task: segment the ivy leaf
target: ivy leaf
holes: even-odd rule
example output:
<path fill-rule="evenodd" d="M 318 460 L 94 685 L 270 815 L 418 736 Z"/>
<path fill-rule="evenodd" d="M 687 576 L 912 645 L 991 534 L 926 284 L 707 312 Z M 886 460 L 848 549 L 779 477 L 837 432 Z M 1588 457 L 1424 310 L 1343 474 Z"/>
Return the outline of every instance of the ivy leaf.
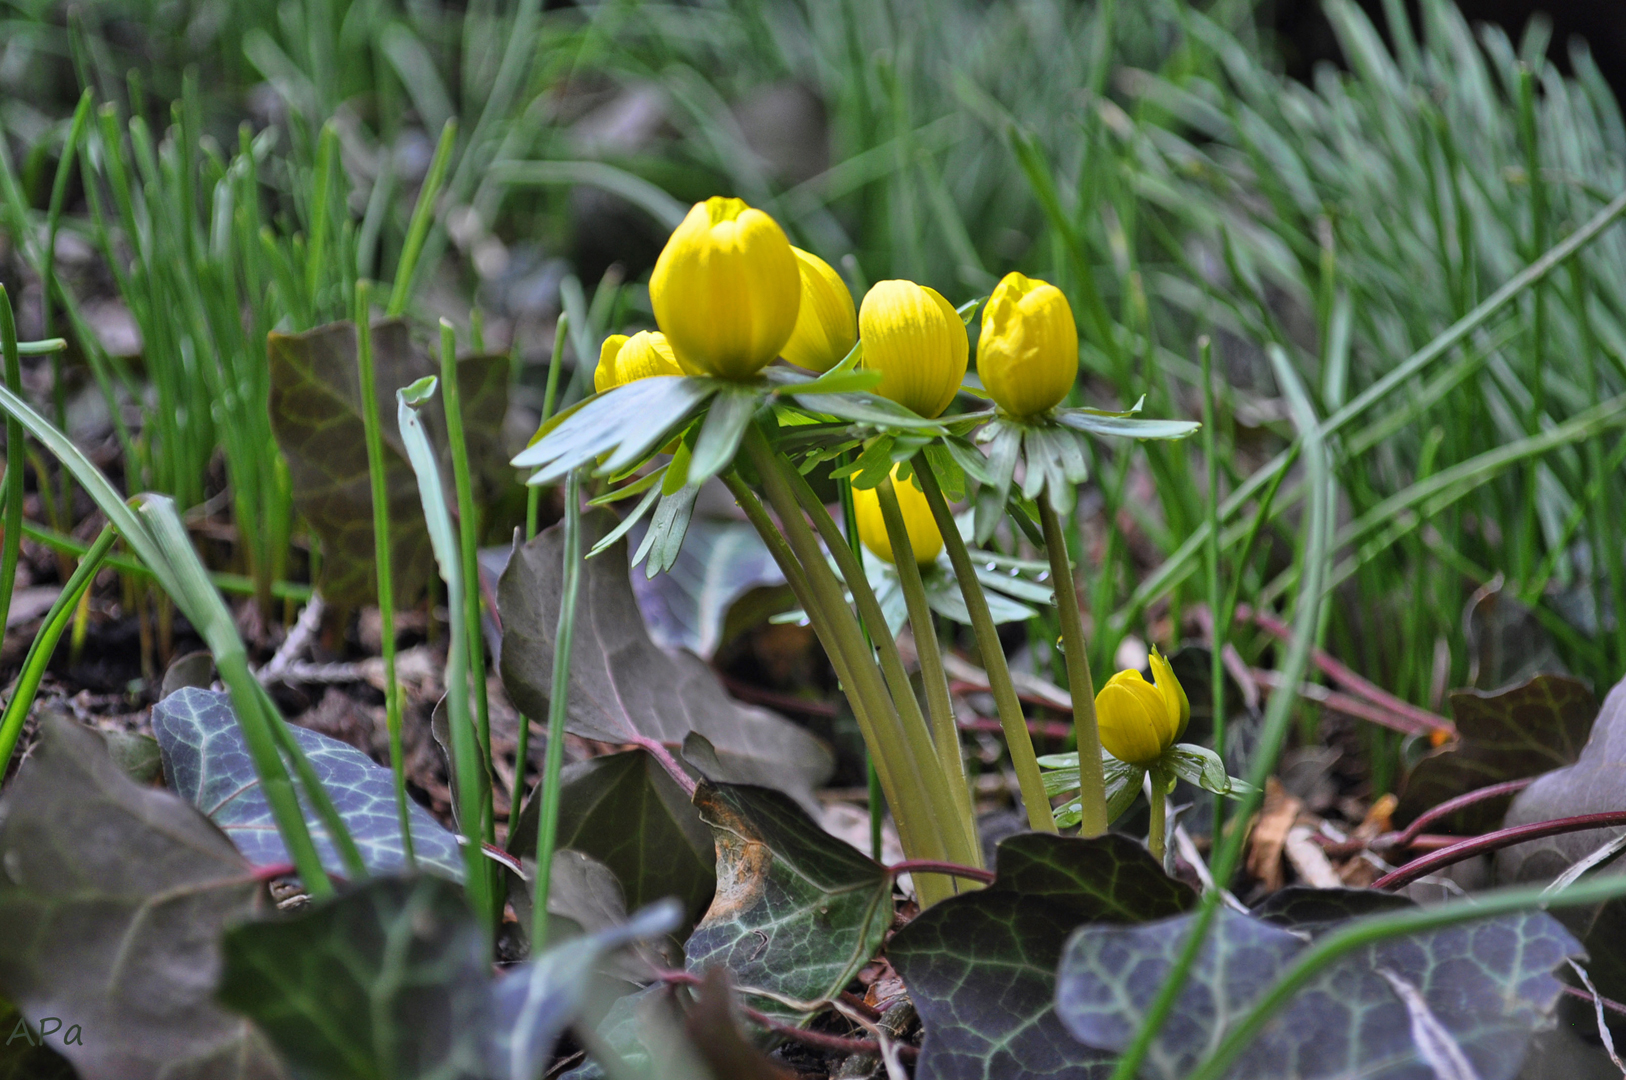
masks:
<path fill-rule="evenodd" d="M 1433 752 L 1419 763 L 1408 777 L 1395 816 L 1399 822 L 1409 821 L 1424 810 L 1466 792 L 1503 781 L 1532 776 L 1576 762 L 1598 714 L 1598 705 L 1587 685 L 1570 676 L 1543 674 L 1519 685 L 1497 691 L 1457 690 L 1450 695 L 1450 707 L 1459 735 L 1458 741 Z M 1468 836 L 1496 828 L 1507 806 L 1505 799 L 1483 801 L 1446 819 L 1442 830 Z"/>
<path fill-rule="evenodd" d="M 893 937 L 886 952 L 905 982 L 926 1029 L 916 1080 L 1097 1080 L 1110 1074 L 1112 1056 L 1077 1045 L 1055 1014 L 1056 967 L 1068 931 L 1091 921 L 1138 922 L 1187 910 L 1195 900 L 1191 888 L 1167 876 L 1142 845 L 1112 834 L 1090 840 L 1027 832 L 1006 840 L 998 847 L 996 880 L 988 888 L 947 899 L 926 910 Z"/>
<path fill-rule="evenodd" d="M 323 557 L 320 590 L 329 603 L 355 607 L 372 600 L 376 593 L 370 484 L 357 361 L 357 337 L 354 323 L 338 322 L 299 334 L 271 333 L 268 343 L 272 428 L 287 463 L 294 503 L 321 539 Z M 373 325 L 372 337 L 384 451 L 394 582 L 399 603 L 408 603 L 422 591 L 431 569 L 431 556 L 415 479 L 394 422 L 396 390 L 439 370 L 426 352 L 413 346 L 406 322 L 392 318 Z M 513 483 L 500 440 L 509 387 L 506 356 L 477 356 L 458 361 L 465 431 L 481 504 L 493 502 L 502 485 Z M 436 417 L 437 445 L 446 446 L 442 418 Z"/>
<path fill-rule="evenodd" d="M 303 1075 L 321 1080 L 450 1080 L 479 1077 L 490 1021 L 485 938 L 459 887 L 434 876 L 374 878 L 341 895 L 314 903 L 291 916 L 236 925 L 224 935 L 219 1001 L 253 1019 Z"/>
<path fill-rule="evenodd" d="M 748 522 L 697 515 L 689 526 L 688 535 L 668 572 L 649 579 L 634 574 L 631 585 L 652 640 L 663 648 L 683 648 L 709 658 L 723 641 L 728 613 L 736 602 L 753 589 L 783 586 L 784 576 L 757 532 Z"/>
<path fill-rule="evenodd" d="M 1272 925 L 1314 936 L 1352 918 L 1389 912 L 1415 906 L 1411 900 L 1399 894 L 1369 889 L 1323 888 L 1295 885 L 1277 890 L 1250 912 L 1254 917 Z"/>
<path fill-rule="evenodd" d="M 47 1031 L 43 1024 L 22 1016 L 9 1001 L 0 998 L 0 1033 L 9 1036 L 0 1046 L 0 1080 L 79 1080 L 71 1064 L 52 1047 L 61 1043 L 65 1037 L 64 1029 L 54 1027 Z M 61 1018 L 53 1018 L 60 1024 Z"/>
<path fill-rule="evenodd" d="M 228 694 L 188 687 L 165 698 L 152 708 L 152 724 L 170 786 L 220 827 L 249 861 L 260 866 L 288 863 L 289 856 L 276 828 Z M 291 730 L 346 823 L 371 873 L 392 873 L 405 867 L 393 774 L 353 746 L 294 725 Z M 408 803 L 415 853 L 420 866 L 461 882 L 465 869 L 457 838 L 415 802 Z M 300 791 L 301 805 L 324 866 L 340 875 L 346 870 L 321 821 Z"/>
<path fill-rule="evenodd" d="M 835 997 L 875 954 L 892 920 L 892 878 L 886 869 L 843 841 L 827 833 L 785 794 L 760 787 L 706 783 L 700 785 L 693 798 L 703 820 L 711 827 L 717 846 L 717 889 L 709 910 L 686 944 L 688 970 L 699 973 L 714 965 L 727 966 L 754 1007 L 800 1022 L 806 1015 L 789 1002 L 817 1002 Z M 751 993 L 752 989 L 772 992 L 773 998 Z"/>
<path fill-rule="evenodd" d="M 1374 943 L 1349 954 L 1320 972 L 1275 1014 L 1227 1075 L 1250 1080 L 1385 1080 L 1434 1075 L 1441 1056 L 1462 1055 L 1480 1080 L 1513 1080 L 1532 1034 L 1549 1026 L 1561 986 L 1551 971 L 1581 949 L 1575 940 L 1552 916 L 1534 911 Z M 1299 935 L 1221 907 L 1167 1023 L 1152 1046 L 1141 1075 L 1156 1080 L 1180 1080 L 1226 1036 L 1229 1025 L 1263 994 L 1306 943 Z M 1127 1046 L 1182 947 L 1194 916 L 1187 915 L 1140 926 L 1083 926 L 1069 939 L 1058 971 L 1057 1010 L 1068 1030 L 1084 1044 L 1117 1053 Z M 1415 1032 L 1429 1034 L 1420 1048 Z"/>
<path fill-rule="evenodd" d="M 218 1008 L 212 998 L 223 926 L 250 914 L 261 891 L 247 862 L 199 811 L 168 792 L 132 783 L 109 756 L 99 735 L 62 718 L 48 717 L 43 724 L 43 751 L 22 770 L 0 807 L 0 993 L 31 1021 L 50 1016 L 81 1029 L 81 1042 L 53 1044 L 85 1080 L 156 1080 L 160 1077 L 203 1076 L 249 1080 L 277 1080 L 285 1075 L 274 1054 L 251 1024 Z"/>
<path fill-rule="evenodd" d="M 619 540 L 603 557 L 587 560 L 581 568 L 580 595 L 572 659 L 568 715 L 568 730 L 583 737 L 615 743 L 654 740 L 670 746 L 680 745 L 691 730 L 707 736 L 722 757 L 750 768 L 752 775 L 810 801 L 812 786 L 823 781 L 834 768 L 830 750 L 803 729 L 770 712 L 733 701 L 705 662 L 686 652 L 668 653 L 651 642 L 629 583 L 625 543 Z M 546 716 L 562 575 L 562 526 L 555 525 L 514 550 L 497 589 L 504 630 L 499 670 L 511 699 L 525 716 Z M 583 538 L 589 543 L 612 528 L 615 519 L 606 511 L 595 511 L 582 517 Z"/>
<path fill-rule="evenodd" d="M 594 857 L 615 875 L 629 908 L 638 909 L 665 897 L 677 897 L 691 925 L 709 906 L 715 889 L 715 854 L 711 832 L 685 793 L 646 750 L 637 749 L 590 759 L 566 767 L 560 776 L 560 814 L 557 845 Z M 527 802 L 509 840 L 508 851 L 523 857 L 535 857 L 538 802 L 535 796 Z"/>

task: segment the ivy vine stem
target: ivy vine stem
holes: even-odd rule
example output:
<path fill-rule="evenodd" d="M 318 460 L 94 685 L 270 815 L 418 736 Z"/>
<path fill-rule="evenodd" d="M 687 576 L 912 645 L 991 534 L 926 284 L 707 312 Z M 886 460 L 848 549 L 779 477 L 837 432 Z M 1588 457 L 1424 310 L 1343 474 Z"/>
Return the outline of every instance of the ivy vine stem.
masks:
<path fill-rule="evenodd" d="M 911 462 L 944 541 L 970 617 L 987 675 L 1031 829 L 1053 833 L 1058 832 L 1025 718 L 1012 681 L 998 633 L 968 551 L 929 462 L 922 453 Z"/>
<path fill-rule="evenodd" d="M 1092 837 L 1104 834 L 1109 824 L 1106 806 L 1104 776 L 1095 705 L 1095 694 L 1074 576 L 1060 519 L 1047 497 L 1040 496 L 1038 504 L 1054 590 L 1073 711 L 1080 772 L 1081 836 Z"/>

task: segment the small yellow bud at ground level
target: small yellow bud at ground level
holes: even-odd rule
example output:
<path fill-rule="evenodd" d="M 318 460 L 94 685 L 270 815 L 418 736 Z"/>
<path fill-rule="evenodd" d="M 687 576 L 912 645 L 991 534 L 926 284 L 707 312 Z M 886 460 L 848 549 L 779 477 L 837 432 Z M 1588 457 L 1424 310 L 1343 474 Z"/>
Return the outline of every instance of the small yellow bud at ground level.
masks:
<path fill-rule="evenodd" d="M 801 276 L 801 300 L 795 328 L 781 352 L 785 360 L 797 366 L 822 373 L 835 366 L 850 352 L 858 337 L 856 311 L 851 294 L 842 278 L 825 262 L 815 255 L 793 247 Z"/>
<path fill-rule="evenodd" d="M 985 389 L 1003 411 L 1018 418 L 1037 415 L 1060 403 L 1072 388 L 1078 373 L 1078 340 L 1074 318 L 1065 296 L 1053 285 L 1012 272 L 998 283 L 983 312 L 978 348 L 978 375 Z"/>
<path fill-rule="evenodd" d="M 917 564 L 931 564 L 943 550 L 944 543 L 925 495 L 913 482 L 898 479 L 899 466 L 894 466 L 892 473 L 894 488 L 911 548 Z M 876 557 L 894 565 L 896 561 L 876 489 L 854 489 L 853 494 L 859 539 Z"/>
<path fill-rule="evenodd" d="M 864 298 L 859 315 L 860 336 L 864 345 L 862 368 L 880 371 L 883 377 L 875 392 L 929 419 L 938 416 L 952 402 L 964 378 L 968 362 L 969 346 L 964 324 L 953 306 L 934 290 L 903 279 L 878 282 Z"/>
<path fill-rule="evenodd" d="M 658 332 L 642 331 L 630 337 L 623 335 L 612 335 L 603 343 L 599 364 L 594 373 L 594 390 L 600 393 L 641 379 L 657 376 L 686 374 L 679 365 L 665 336 Z"/>
<path fill-rule="evenodd" d="M 1102 746 L 1115 757 L 1127 763 L 1144 766 L 1152 764 L 1182 735 L 1189 720 L 1189 703 L 1167 660 L 1154 650 L 1151 661 L 1156 684 L 1147 682 L 1138 670 L 1126 669 L 1114 675 L 1096 696 L 1096 718 Z"/>
<path fill-rule="evenodd" d="M 738 199 L 715 197 L 695 205 L 669 238 L 651 275 L 649 293 L 656 320 L 685 369 L 732 379 L 748 379 L 779 355 L 796 325 L 802 286 L 797 260 L 781 227 L 769 216 Z"/>

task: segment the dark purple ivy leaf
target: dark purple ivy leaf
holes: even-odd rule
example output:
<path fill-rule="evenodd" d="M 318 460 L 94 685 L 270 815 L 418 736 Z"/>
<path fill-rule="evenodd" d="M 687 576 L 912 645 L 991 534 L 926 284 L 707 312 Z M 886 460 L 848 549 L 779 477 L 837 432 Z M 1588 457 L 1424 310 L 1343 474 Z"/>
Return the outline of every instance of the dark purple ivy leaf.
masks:
<path fill-rule="evenodd" d="M 252 764 L 242 732 L 228 694 L 188 687 L 154 705 L 151 724 L 159 744 L 165 774 L 173 790 L 199 808 L 228 835 L 249 861 L 262 867 L 290 861 Z M 380 874 L 401 871 L 405 864 L 392 772 L 350 745 L 295 725 L 291 729 L 350 831 L 370 872 Z M 465 870 L 457 839 L 418 804 L 409 803 L 416 859 L 424 869 L 461 882 Z M 301 794 L 301 806 L 325 868 L 342 875 L 344 866 L 320 820 Z"/>

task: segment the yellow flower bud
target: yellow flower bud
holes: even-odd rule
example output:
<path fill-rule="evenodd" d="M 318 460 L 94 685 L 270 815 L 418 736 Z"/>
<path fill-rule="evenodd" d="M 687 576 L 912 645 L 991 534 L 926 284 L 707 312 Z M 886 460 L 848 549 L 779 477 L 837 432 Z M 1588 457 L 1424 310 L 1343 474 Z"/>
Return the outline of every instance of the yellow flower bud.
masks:
<path fill-rule="evenodd" d="M 669 238 L 651 275 L 649 293 L 656 320 L 686 369 L 733 379 L 750 378 L 779 354 L 796 325 L 802 289 L 797 260 L 783 231 L 770 216 L 734 198 L 715 197 L 695 205 Z"/>
<path fill-rule="evenodd" d="M 839 363 L 851 350 L 857 339 L 857 317 L 851 294 L 844 281 L 826 262 L 811 253 L 791 247 L 799 265 L 801 284 L 801 301 L 794 331 L 781 351 L 784 359 L 797 366 L 823 373 Z"/>
<path fill-rule="evenodd" d="M 983 312 L 978 349 L 978 374 L 985 389 L 1004 412 L 1019 418 L 1043 413 L 1064 399 L 1076 380 L 1078 369 L 1078 342 L 1075 321 L 1065 296 L 1053 285 L 1012 272 L 998 282 Z"/>
<path fill-rule="evenodd" d="M 596 393 L 603 393 L 619 385 L 616 375 L 616 360 L 621 348 L 628 340 L 628 335 L 616 334 L 608 336 L 601 346 L 599 361 L 594 373 L 594 389 Z"/>
<path fill-rule="evenodd" d="M 934 290 L 909 281 L 893 280 L 876 283 L 864 298 L 859 315 L 860 336 L 863 342 L 863 368 L 881 371 L 883 377 L 875 392 L 927 418 L 939 416 L 957 394 L 967 368 L 969 345 L 963 323 L 953 306 Z"/>
<path fill-rule="evenodd" d="M 1145 767 L 1157 760 L 1183 733 L 1189 718 L 1189 703 L 1167 660 L 1154 650 L 1151 661 L 1156 683 L 1148 683 L 1138 670 L 1126 669 L 1114 675 L 1096 696 L 1096 716 L 1101 743 L 1106 750 L 1121 761 Z"/>
<path fill-rule="evenodd" d="M 600 392 L 653 376 L 686 374 L 677 361 L 665 336 L 658 332 L 642 331 L 630 337 L 623 335 L 613 335 L 606 340 L 601 348 L 600 362 L 594 373 L 594 391 Z"/>
<path fill-rule="evenodd" d="M 933 563 L 945 545 L 925 496 L 913 481 L 897 480 L 899 466 L 893 466 L 894 488 L 912 552 L 918 564 Z M 859 539 L 874 555 L 888 563 L 896 562 L 876 489 L 855 489 L 853 493 Z"/>

